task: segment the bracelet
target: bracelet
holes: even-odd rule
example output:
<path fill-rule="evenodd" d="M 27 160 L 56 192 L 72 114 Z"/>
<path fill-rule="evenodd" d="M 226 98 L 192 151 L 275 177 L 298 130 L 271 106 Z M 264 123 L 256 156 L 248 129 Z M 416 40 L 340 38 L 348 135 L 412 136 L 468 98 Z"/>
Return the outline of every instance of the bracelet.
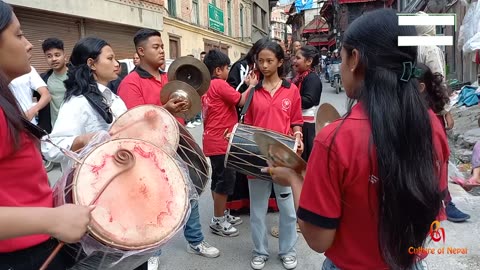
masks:
<path fill-rule="evenodd" d="M 303 137 L 303 133 L 300 131 L 296 131 L 296 133 L 295 131 L 293 135 L 296 137 L 297 134 L 300 134 L 300 137 L 304 138 Z"/>

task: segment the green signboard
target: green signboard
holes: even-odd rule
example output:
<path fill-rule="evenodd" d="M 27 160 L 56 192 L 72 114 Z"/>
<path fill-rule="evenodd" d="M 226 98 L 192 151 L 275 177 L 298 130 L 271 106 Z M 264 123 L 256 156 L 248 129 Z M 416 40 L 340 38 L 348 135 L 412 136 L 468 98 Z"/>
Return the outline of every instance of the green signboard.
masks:
<path fill-rule="evenodd" d="M 217 31 L 224 33 L 224 15 L 223 10 L 220 9 L 213 5 L 214 4 L 209 3 L 208 5 L 208 9 L 209 27 L 210 28 Z"/>

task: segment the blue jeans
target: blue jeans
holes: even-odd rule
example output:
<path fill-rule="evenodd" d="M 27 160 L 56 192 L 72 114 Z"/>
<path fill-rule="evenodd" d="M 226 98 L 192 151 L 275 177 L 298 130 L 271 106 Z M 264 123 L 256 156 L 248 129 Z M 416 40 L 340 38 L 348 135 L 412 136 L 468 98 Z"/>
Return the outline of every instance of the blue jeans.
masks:
<path fill-rule="evenodd" d="M 279 256 L 296 255 L 295 247 L 298 236 L 296 226 L 297 221 L 292 192 L 291 188 L 278 185 L 271 182 L 251 178 L 248 182 L 250 198 L 250 221 L 254 246 L 253 255 L 269 257 L 267 231 L 266 222 L 266 217 L 268 209 L 268 202 L 272 188 L 272 183 L 275 192 L 277 204 L 279 209 Z"/>
<path fill-rule="evenodd" d="M 184 236 L 188 243 L 192 245 L 193 246 L 195 246 L 201 243 L 204 239 L 204 234 L 203 236 L 200 220 L 199 208 L 198 204 L 198 200 L 191 200 L 191 212 L 189 218 L 186 223 L 184 227 Z"/>
<path fill-rule="evenodd" d="M 339 268 L 337 268 L 331 260 L 327 258 L 325 258 L 323 265 L 321 270 L 342 270 Z M 419 261 L 413 266 L 412 266 L 411 270 L 426 270 L 428 269 L 423 266 L 421 261 Z"/>

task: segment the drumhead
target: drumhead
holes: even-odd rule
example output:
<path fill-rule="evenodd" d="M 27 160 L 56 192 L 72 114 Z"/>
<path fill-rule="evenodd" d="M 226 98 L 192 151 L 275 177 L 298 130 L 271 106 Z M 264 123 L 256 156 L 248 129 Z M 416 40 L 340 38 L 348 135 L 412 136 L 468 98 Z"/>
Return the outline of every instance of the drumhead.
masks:
<path fill-rule="evenodd" d="M 120 174 L 111 181 L 95 203 L 96 207 L 92 213 L 92 218 L 88 232 L 101 242 L 108 246 L 124 250 L 137 250 L 156 246 L 171 238 L 183 223 L 187 212 L 189 199 L 186 176 L 182 171 L 176 161 L 168 153 L 148 142 L 136 139 L 117 139 L 105 143 L 99 146 L 86 156 L 83 161 L 75 171 L 72 194 L 74 204 L 89 205 L 99 192 L 113 176 L 125 170 L 113 160 L 118 150 L 127 150 L 134 156 L 135 164 L 131 169 Z"/>
<path fill-rule="evenodd" d="M 228 160 L 231 147 L 232 143 L 233 143 L 233 139 L 237 129 L 241 124 L 237 123 L 233 128 L 231 133 L 230 135 L 229 142 L 228 144 L 226 153 L 224 162 L 224 166 L 226 169 Z"/>
<path fill-rule="evenodd" d="M 110 128 L 110 133 L 112 134 L 112 138 L 133 138 L 148 141 L 170 153 L 175 152 L 179 144 L 179 133 L 177 120 L 165 109 L 162 107 L 154 105 L 140 105 L 129 110 L 120 116 L 115 121 Z M 171 147 L 163 147 L 168 145 Z"/>

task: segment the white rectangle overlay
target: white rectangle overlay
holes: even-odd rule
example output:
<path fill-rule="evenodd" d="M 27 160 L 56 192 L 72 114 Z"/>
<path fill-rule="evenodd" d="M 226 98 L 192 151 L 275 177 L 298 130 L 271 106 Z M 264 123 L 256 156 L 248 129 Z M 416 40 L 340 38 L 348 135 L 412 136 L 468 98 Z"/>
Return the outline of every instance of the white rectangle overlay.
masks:
<path fill-rule="evenodd" d="M 398 15 L 398 20 L 399 18 L 398 24 L 399 26 L 414 25 L 455 25 L 455 19 L 456 19 L 455 15 L 429 15 L 430 16 L 414 15 Z"/>
<path fill-rule="evenodd" d="M 449 46 L 453 46 L 453 36 L 398 36 L 398 46 Z"/>

